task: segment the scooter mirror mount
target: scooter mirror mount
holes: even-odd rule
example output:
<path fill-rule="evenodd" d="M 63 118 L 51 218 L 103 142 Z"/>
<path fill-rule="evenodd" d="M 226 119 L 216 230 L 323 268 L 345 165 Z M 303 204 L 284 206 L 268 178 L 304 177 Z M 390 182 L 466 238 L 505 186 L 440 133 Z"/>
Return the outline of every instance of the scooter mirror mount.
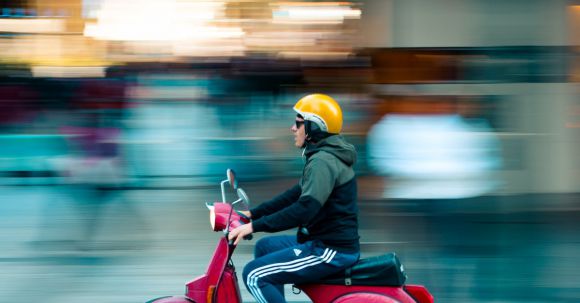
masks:
<path fill-rule="evenodd" d="M 222 181 L 221 182 L 220 184 L 222 196 L 222 202 L 226 204 L 225 184 L 228 183 L 234 190 L 238 188 L 238 185 L 237 180 L 235 176 L 235 172 L 231 169 L 228 168 L 226 171 L 226 179 Z"/>
<path fill-rule="evenodd" d="M 247 206 L 251 205 L 250 204 L 250 200 L 249 198 L 243 189 L 239 188 L 237 189 L 238 199 L 230 204 L 233 206 L 241 202 L 242 202 Z"/>
<path fill-rule="evenodd" d="M 226 236 L 229 231 L 229 226 L 231 222 L 230 219 L 232 214 L 233 206 L 241 202 L 245 204 L 246 207 L 249 207 L 250 203 L 250 200 L 248 196 L 243 189 L 239 188 L 237 190 L 238 199 L 236 201 L 232 202 L 232 206 L 228 219 L 227 223 L 228 222 L 226 230 Z M 245 240 L 250 240 L 254 237 L 251 233 L 250 235 L 243 236 Z M 233 240 L 230 240 L 228 244 L 233 245 Z"/>
<path fill-rule="evenodd" d="M 231 204 L 232 206 L 230 209 L 230 211 L 227 222 L 228 222 L 227 226 L 226 231 L 229 231 L 230 219 L 235 205 L 241 202 L 242 202 L 247 206 L 249 206 L 250 202 L 250 201 L 247 195 L 243 189 L 239 188 L 237 190 L 238 198 L 237 200 L 232 202 Z"/>
<path fill-rule="evenodd" d="M 239 188 L 237 189 L 237 193 L 239 200 L 237 201 L 244 202 L 248 207 L 250 204 L 250 200 L 249 198 L 243 189 Z"/>

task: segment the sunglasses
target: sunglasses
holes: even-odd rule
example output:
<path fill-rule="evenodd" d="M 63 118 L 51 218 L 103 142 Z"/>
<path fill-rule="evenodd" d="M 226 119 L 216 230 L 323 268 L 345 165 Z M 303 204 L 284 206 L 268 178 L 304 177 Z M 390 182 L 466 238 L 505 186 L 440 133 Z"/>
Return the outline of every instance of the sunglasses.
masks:
<path fill-rule="evenodd" d="M 304 120 L 298 121 L 300 120 L 295 120 L 295 125 L 298 130 L 303 124 L 304 126 L 305 121 Z"/>

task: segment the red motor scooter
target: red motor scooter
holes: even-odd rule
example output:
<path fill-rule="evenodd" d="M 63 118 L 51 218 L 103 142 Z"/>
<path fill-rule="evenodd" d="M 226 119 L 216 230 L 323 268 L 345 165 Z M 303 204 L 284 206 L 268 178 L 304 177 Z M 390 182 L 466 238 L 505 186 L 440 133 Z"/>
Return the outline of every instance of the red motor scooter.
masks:
<path fill-rule="evenodd" d="M 295 290 L 302 291 L 315 303 L 352 303 L 356 302 L 375 303 L 434 303 L 434 298 L 423 285 L 405 285 L 406 274 L 395 254 L 391 254 L 360 260 L 354 265 L 343 272 L 314 283 L 293 286 Z M 229 231 L 243 224 L 249 223 L 250 219 L 234 209 L 236 205 L 249 205 L 249 200 L 245 192 L 237 186 L 237 182 L 233 170 L 227 169 L 227 179 L 221 182 L 222 202 L 217 202 L 212 204 L 206 203 L 210 211 L 210 222 L 214 231 L 223 231 L 224 235 L 219 241 L 205 274 L 198 277 L 186 284 L 186 292 L 184 296 L 173 296 L 163 297 L 151 300 L 146 303 L 242 303 L 241 297 L 235 269 L 231 257 L 236 247 L 228 238 Z M 226 182 L 236 191 L 239 199 L 231 203 L 226 202 L 225 186 Z"/>

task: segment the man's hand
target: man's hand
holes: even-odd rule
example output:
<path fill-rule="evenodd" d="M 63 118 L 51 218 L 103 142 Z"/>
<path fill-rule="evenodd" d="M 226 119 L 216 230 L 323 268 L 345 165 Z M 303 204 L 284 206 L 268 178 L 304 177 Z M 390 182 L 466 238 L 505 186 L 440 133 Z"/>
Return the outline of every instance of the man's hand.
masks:
<path fill-rule="evenodd" d="M 242 225 L 230 231 L 229 236 L 229 240 L 235 240 L 233 245 L 237 245 L 242 238 L 253 233 L 253 227 L 251 221 L 250 223 Z"/>

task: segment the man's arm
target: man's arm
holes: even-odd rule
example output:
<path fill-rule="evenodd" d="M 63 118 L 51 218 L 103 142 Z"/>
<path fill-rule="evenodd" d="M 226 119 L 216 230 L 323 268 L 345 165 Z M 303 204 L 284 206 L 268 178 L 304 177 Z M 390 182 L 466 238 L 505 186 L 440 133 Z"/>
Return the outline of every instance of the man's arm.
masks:
<path fill-rule="evenodd" d="M 252 222 L 254 232 L 274 232 L 281 231 L 296 227 L 302 224 L 305 224 L 311 220 L 321 208 L 322 204 L 310 196 L 302 196 L 297 202 L 277 212 L 260 218 Z"/>
<path fill-rule="evenodd" d="M 321 159 L 313 159 L 305 170 L 299 200 L 278 211 L 254 220 L 253 225 L 254 232 L 264 231 L 267 232 L 275 232 L 290 229 L 308 223 L 318 212 L 326 201 L 333 189 L 336 177 L 328 162 Z"/>
<path fill-rule="evenodd" d="M 252 220 L 260 219 L 262 217 L 276 212 L 287 207 L 293 203 L 297 201 L 301 194 L 301 187 L 297 184 L 285 192 L 276 197 L 269 201 L 265 202 L 258 206 L 250 210 Z"/>

